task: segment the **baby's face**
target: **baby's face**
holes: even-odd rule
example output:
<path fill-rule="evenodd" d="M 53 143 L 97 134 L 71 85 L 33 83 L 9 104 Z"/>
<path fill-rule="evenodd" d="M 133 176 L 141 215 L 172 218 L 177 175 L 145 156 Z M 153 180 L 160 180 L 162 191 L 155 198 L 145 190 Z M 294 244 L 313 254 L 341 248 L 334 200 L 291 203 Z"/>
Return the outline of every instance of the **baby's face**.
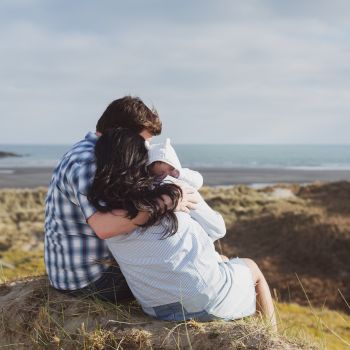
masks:
<path fill-rule="evenodd" d="M 163 179 L 167 176 L 169 175 L 176 178 L 179 176 L 179 171 L 177 170 L 172 166 L 164 162 L 158 161 L 154 162 L 150 165 L 150 170 L 152 174 L 157 176 L 159 179 Z"/>

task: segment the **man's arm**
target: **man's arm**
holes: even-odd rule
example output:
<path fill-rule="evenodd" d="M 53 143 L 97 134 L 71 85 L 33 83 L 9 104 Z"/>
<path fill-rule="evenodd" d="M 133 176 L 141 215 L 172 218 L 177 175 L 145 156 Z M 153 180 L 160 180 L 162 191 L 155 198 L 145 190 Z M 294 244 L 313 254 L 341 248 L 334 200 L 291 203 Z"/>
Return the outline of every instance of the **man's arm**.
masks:
<path fill-rule="evenodd" d="M 139 212 L 135 218 L 131 219 L 127 218 L 127 211 L 118 209 L 108 213 L 96 212 L 87 219 L 87 222 L 100 239 L 107 239 L 117 235 L 130 233 L 139 226 L 145 224 L 149 218 L 149 214 L 146 212 Z M 188 212 L 192 209 L 196 208 L 197 199 L 191 188 L 182 187 L 182 198 L 180 199 L 176 210 Z M 170 198 L 164 195 L 159 200 L 162 206 L 163 205 L 171 208 Z"/>
<path fill-rule="evenodd" d="M 106 239 L 116 235 L 129 233 L 139 226 L 148 221 L 148 213 L 139 213 L 134 219 L 130 220 L 127 216 L 127 212 L 124 210 L 113 210 L 112 212 L 106 213 L 99 212 L 89 201 L 87 197 L 88 189 L 95 174 L 95 163 L 85 163 L 81 164 L 77 164 L 71 169 L 71 173 L 69 179 L 74 194 L 73 203 L 79 206 L 86 221 L 99 238 Z"/>
<path fill-rule="evenodd" d="M 107 213 L 96 212 L 88 218 L 87 222 L 89 225 L 100 239 L 105 239 L 110 238 L 117 235 L 129 233 L 136 229 L 140 225 L 142 225 L 147 222 L 149 216 L 147 212 L 139 212 L 135 218 L 131 219 L 127 218 L 127 213 L 123 210 L 117 210 Z"/>

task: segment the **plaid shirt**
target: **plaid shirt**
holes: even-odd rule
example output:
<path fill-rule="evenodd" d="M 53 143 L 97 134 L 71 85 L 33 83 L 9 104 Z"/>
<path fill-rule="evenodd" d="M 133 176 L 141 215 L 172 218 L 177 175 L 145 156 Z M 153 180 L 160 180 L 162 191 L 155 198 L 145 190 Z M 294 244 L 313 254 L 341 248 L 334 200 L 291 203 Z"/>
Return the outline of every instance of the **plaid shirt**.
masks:
<path fill-rule="evenodd" d="M 111 255 L 104 240 L 99 239 L 86 220 L 97 211 L 87 200 L 87 192 L 93 180 L 96 170 L 94 150 L 97 139 L 97 135 L 91 132 L 86 135 L 85 139 L 74 145 L 63 157 L 55 169 L 49 187 L 45 205 L 45 263 L 50 282 L 56 289 L 73 290 L 82 288 L 99 279 L 108 266 L 101 262 L 106 259 L 110 259 Z"/>

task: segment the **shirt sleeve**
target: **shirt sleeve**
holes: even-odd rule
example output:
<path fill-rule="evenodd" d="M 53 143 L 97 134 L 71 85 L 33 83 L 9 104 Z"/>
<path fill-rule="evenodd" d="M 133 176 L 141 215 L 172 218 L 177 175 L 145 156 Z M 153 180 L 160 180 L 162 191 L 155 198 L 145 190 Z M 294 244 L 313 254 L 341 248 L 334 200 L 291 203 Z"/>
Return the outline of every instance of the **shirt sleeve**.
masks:
<path fill-rule="evenodd" d="M 204 230 L 213 241 L 221 238 L 225 236 L 226 232 L 226 226 L 222 215 L 212 209 L 205 201 L 201 195 L 197 190 L 193 188 L 195 192 L 198 202 L 195 210 L 191 210 L 189 214 L 192 218 L 200 224 Z M 174 183 L 180 185 L 180 181 L 181 182 L 188 185 L 188 183 L 182 180 L 167 176 L 163 181 L 166 183 Z"/>
<path fill-rule="evenodd" d="M 72 170 L 71 179 L 71 184 L 73 192 L 75 205 L 79 206 L 86 220 L 95 213 L 97 212 L 97 209 L 88 201 L 87 197 L 89 189 L 93 181 L 95 174 L 95 163 L 83 163 L 75 165 Z"/>
<path fill-rule="evenodd" d="M 186 168 L 182 168 L 178 170 L 180 174 L 178 178 L 178 179 L 183 181 L 187 183 L 191 186 L 198 190 L 199 189 L 203 186 L 203 177 L 199 172 Z"/>
<path fill-rule="evenodd" d="M 214 241 L 221 238 L 225 236 L 226 232 L 226 228 L 224 220 L 222 216 L 217 212 L 212 209 L 205 201 L 198 191 L 197 193 L 199 199 L 196 210 L 190 210 L 190 216 L 200 224 L 211 239 Z"/>

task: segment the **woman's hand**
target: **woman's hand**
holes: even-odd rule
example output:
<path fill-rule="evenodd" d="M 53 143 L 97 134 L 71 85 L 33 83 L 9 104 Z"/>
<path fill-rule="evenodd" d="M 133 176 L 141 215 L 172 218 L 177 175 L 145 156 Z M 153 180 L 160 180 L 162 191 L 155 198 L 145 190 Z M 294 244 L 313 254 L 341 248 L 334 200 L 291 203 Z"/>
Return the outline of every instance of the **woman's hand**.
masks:
<path fill-rule="evenodd" d="M 182 194 L 182 198 L 180 199 L 175 211 L 182 211 L 188 213 L 192 210 L 196 209 L 196 205 L 199 201 L 198 197 L 197 192 L 194 188 L 189 186 L 185 183 L 181 181 L 177 181 L 176 183 L 180 188 L 181 186 Z"/>
<path fill-rule="evenodd" d="M 173 182 L 173 183 L 180 187 L 182 191 L 182 197 L 179 199 L 177 207 L 176 206 L 175 211 L 180 211 L 188 213 L 192 210 L 196 209 L 200 198 L 198 193 L 194 188 L 190 186 L 185 182 L 180 180 L 177 180 Z M 165 206 L 166 208 L 170 208 L 174 206 L 170 197 L 166 195 L 162 195 L 161 198 L 160 204 Z"/>

